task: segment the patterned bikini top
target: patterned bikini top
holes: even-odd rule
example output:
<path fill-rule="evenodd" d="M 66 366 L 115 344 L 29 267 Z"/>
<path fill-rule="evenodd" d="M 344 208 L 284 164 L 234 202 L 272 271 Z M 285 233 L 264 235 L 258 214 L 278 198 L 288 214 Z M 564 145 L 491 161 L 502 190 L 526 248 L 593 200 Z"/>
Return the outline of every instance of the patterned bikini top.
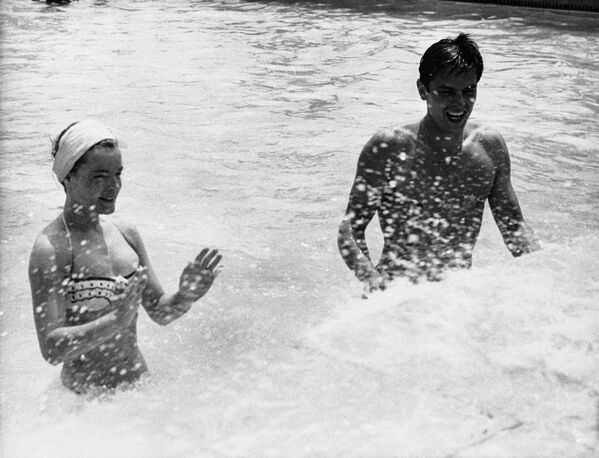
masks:
<path fill-rule="evenodd" d="M 71 303 L 79 309 L 85 308 L 91 311 L 99 311 L 110 304 L 110 299 L 115 295 L 124 292 L 128 284 L 128 280 L 134 273 L 124 277 L 119 275 L 113 278 L 107 277 L 88 277 L 79 279 L 75 277 L 67 278 L 66 285 L 68 295 Z"/>
<path fill-rule="evenodd" d="M 70 300 L 70 307 L 67 307 L 67 321 L 73 324 L 81 324 L 92 320 L 106 313 L 109 309 L 105 310 L 111 303 L 111 299 L 116 295 L 125 291 L 127 287 L 129 279 L 135 274 L 135 270 L 126 276 L 119 275 L 114 277 L 102 277 L 98 276 L 84 277 L 72 274 L 74 262 L 74 253 L 70 233 L 63 214 L 63 220 L 69 245 L 70 257 L 70 270 L 71 274 L 65 278 L 63 284 L 66 288 L 68 296 Z"/>

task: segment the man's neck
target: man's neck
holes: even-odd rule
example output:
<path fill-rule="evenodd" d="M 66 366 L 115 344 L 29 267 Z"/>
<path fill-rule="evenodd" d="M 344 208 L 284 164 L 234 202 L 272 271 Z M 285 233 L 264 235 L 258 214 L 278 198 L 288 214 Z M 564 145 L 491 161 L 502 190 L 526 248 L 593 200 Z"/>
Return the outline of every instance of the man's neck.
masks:
<path fill-rule="evenodd" d="M 418 138 L 424 143 L 429 146 L 435 155 L 444 160 L 453 160 L 461 155 L 464 135 L 464 130 L 452 132 L 442 131 L 428 114 L 426 115 L 420 123 L 418 133 Z"/>

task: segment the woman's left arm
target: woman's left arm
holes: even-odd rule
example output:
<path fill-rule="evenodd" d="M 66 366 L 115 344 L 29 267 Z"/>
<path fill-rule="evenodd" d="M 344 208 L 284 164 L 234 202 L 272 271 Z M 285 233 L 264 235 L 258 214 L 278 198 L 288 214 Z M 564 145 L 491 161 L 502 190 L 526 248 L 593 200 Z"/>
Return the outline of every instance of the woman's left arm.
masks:
<path fill-rule="evenodd" d="M 161 325 L 166 325 L 188 312 L 192 305 L 204 295 L 210 288 L 214 280 L 220 271 L 219 263 L 222 257 L 216 249 L 203 249 L 198 255 L 193 262 L 186 267 L 180 277 L 178 291 L 172 294 L 165 293 L 152 266 L 143 241 L 136 227 L 118 224 L 137 253 L 140 261 L 140 265 L 146 269 L 147 283 L 142 294 L 142 305 L 152 320 Z"/>

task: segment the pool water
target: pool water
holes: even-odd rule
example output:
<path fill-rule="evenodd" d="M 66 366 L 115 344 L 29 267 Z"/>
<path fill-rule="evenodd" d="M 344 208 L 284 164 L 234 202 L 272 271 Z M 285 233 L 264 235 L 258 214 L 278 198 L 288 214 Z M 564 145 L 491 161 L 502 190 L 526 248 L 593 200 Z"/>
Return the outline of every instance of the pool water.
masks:
<path fill-rule="evenodd" d="M 8 0 L 2 2 L 1 48 L 0 263 L 0 455 L 7 457 L 357 456 L 594 456 L 598 455 L 599 292 L 599 97 L 595 88 L 599 77 L 599 15 L 435 1 L 338 1 L 315 3 L 220 1 L 81 1 L 63 6 Z M 415 89 L 419 57 L 431 43 L 461 31 L 470 32 L 479 44 L 486 64 L 472 121 L 491 124 L 504 134 L 511 152 L 513 182 L 526 218 L 543 243 L 543 251 L 517 259 L 510 257 L 487 211 L 471 271 L 450 274 L 444 282 L 416 285 L 400 282 L 364 302 L 360 286 L 338 254 L 336 240 L 360 149 L 374 132 L 420 119 L 426 110 Z M 163 329 L 140 315 L 140 345 L 151 370 L 136 389 L 92 398 L 77 397 L 60 387 L 58 367 L 47 365 L 38 351 L 27 277 L 28 254 L 37 233 L 59 213 L 65 196 L 50 172 L 50 139 L 69 123 L 88 115 L 104 120 L 125 138 L 123 185 L 116 213 L 138 225 L 163 286 L 173 291 L 182 268 L 204 245 L 222 249 L 224 269 L 210 293 L 183 318 Z M 366 234 L 375 254 L 381 249 L 380 233 L 373 223 Z"/>

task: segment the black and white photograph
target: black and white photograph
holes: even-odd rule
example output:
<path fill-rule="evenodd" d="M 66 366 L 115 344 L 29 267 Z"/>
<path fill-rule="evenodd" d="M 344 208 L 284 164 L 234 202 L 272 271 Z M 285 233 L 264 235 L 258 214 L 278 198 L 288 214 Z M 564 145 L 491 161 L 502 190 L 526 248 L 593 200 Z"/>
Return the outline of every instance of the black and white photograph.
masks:
<path fill-rule="evenodd" d="M 599 450 L 599 0 L 166 0 L 0 0 L 0 456 L 4 458 L 301 458 L 598 457 Z"/>

